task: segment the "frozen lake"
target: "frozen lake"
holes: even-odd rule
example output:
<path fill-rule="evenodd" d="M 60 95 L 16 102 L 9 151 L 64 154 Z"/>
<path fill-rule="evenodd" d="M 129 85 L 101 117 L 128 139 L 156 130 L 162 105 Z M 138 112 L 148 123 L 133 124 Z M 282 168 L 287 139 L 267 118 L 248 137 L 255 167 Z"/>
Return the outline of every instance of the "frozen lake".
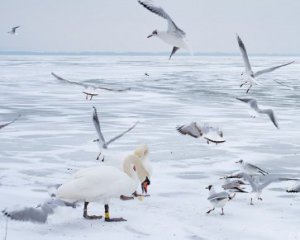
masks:
<path fill-rule="evenodd" d="M 111 205 L 111 215 L 126 217 L 127 222 L 112 224 L 101 221 L 87 221 L 82 218 L 82 209 L 59 209 L 45 225 L 8 221 L 8 239 L 94 239 L 101 236 L 110 239 L 163 239 L 235 239 L 236 234 L 245 233 L 240 239 L 299 239 L 300 194 L 288 194 L 284 191 L 291 183 L 277 183 L 269 187 L 263 194 L 264 201 L 253 206 L 249 205 L 249 195 L 239 195 L 225 207 L 225 216 L 220 216 L 218 210 L 207 216 L 205 212 L 210 208 L 206 186 L 213 183 L 219 191 L 223 181 L 218 178 L 237 169 L 235 162 L 241 159 L 256 164 L 271 173 L 285 173 L 293 176 L 300 175 L 299 157 L 300 153 L 300 78 L 299 57 L 257 56 L 250 59 L 255 71 L 260 69 L 295 60 L 295 64 L 280 69 L 272 73 L 261 76 L 259 85 L 253 87 L 248 95 L 245 88 L 240 88 L 243 63 L 240 56 L 198 56 L 190 57 L 176 56 L 170 61 L 164 56 L 12 56 L 1 55 L 0 66 L 0 124 L 10 120 L 19 113 L 23 116 L 14 124 L 0 131 L 0 210 L 16 205 L 35 206 L 48 198 L 47 187 L 67 180 L 74 170 L 99 164 L 95 159 L 98 153 L 98 146 L 92 141 L 97 138 L 92 121 L 92 106 L 97 107 L 102 129 L 106 137 L 110 138 L 138 120 L 140 124 L 126 136 L 110 146 L 108 158 L 120 158 L 142 143 L 148 144 L 154 173 L 149 190 L 152 197 L 139 201 L 122 202 L 116 199 Z M 207 144 L 202 140 L 180 135 L 176 130 L 176 126 L 192 122 L 207 123 L 221 128 L 227 141 L 222 145 Z M 51 71 L 73 81 L 91 83 L 108 87 L 119 88 L 132 87 L 131 91 L 119 93 L 103 91 L 91 101 L 86 101 L 80 87 L 61 83 L 50 75 Z M 259 118 L 250 118 L 247 105 L 237 101 L 236 97 L 254 97 L 262 107 L 275 110 L 280 129 L 276 129 L 266 116 Z M 91 203 L 91 212 L 103 213 L 103 205 Z M 5 218 L 0 216 L 0 239 L 4 234 Z M 274 80 L 293 86 L 293 90 L 277 84 Z"/>

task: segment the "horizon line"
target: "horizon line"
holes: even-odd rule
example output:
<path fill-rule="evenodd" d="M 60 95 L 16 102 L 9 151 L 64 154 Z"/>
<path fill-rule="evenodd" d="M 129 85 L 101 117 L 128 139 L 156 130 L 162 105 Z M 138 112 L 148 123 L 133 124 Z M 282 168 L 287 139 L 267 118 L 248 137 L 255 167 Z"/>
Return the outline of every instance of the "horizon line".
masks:
<path fill-rule="evenodd" d="M 169 55 L 169 52 L 142 52 L 126 51 L 122 52 L 112 51 L 23 51 L 25 50 L 20 51 L 0 50 L 0 55 L 87 55 L 85 56 L 94 55 L 101 55 L 106 56 L 104 55 L 126 56 L 160 56 Z M 230 52 L 196 52 L 192 55 L 188 53 L 178 53 L 175 55 L 180 56 L 240 56 L 240 53 Z M 300 53 L 290 54 L 292 53 L 255 53 L 250 55 L 255 56 L 300 56 Z"/>

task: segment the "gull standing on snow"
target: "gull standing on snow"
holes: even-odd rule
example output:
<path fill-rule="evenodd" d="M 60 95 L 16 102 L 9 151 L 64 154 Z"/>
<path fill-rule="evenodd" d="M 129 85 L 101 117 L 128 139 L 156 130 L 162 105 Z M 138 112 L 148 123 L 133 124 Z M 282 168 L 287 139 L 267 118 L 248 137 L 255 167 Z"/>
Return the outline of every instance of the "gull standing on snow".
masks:
<path fill-rule="evenodd" d="M 20 26 L 16 26 L 12 28 L 11 31 L 8 32 L 8 33 L 13 35 L 17 35 L 16 31 L 19 27 L 20 29 Z"/>
<path fill-rule="evenodd" d="M 239 173 L 231 176 L 227 176 L 227 178 L 242 178 L 250 183 L 250 185 L 252 189 L 252 193 L 256 195 L 257 199 L 262 201 L 261 195 L 264 188 L 265 188 L 269 185 L 274 182 L 287 181 L 296 181 L 300 179 L 289 178 L 276 176 L 274 175 L 266 175 L 262 176 L 258 179 L 250 176 L 249 174 L 245 173 Z M 251 196 L 251 200 L 250 205 L 253 205 L 253 200 Z"/>
<path fill-rule="evenodd" d="M 216 208 L 221 208 L 222 212 L 221 215 L 224 215 L 224 211 L 223 209 L 226 203 L 232 199 L 235 195 L 235 194 L 232 196 L 231 197 L 229 193 L 225 191 L 217 193 L 212 185 L 209 185 L 209 186 L 205 188 L 209 190 L 209 195 L 208 199 L 211 203 L 213 206 L 213 208 L 206 212 L 208 214 Z"/>
<path fill-rule="evenodd" d="M 251 66 L 247 53 L 245 46 L 240 37 L 237 34 L 237 39 L 244 63 L 245 67 L 245 71 L 242 74 L 245 81 L 245 82 L 240 85 L 240 88 L 241 86 L 249 84 L 249 87 L 246 92 L 247 94 L 254 84 L 260 85 L 259 84 L 256 80 L 256 76 L 257 77 L 263 74 L 271 72 L 277 69 L 288 65 L 294 63 L 294 61 L 277 66 L 265 69 L 255 72 L 253 72 Z"/>
<path fill-rule="evenodd" d="M 269 174 L 269 173 L 258 167 L 252 164 L 246 162 L 242 160 L 240 160 L 235 163 L 239 164 L 242 171 L 250 175 L 265 175 Z"/>
<path fill-rule="evenodd" d="M 100 150 L 100 152 L 97 157 L 96 159 L 99 160 L 101 154 L 103 149 L 107 149 L 108 145 L 120 138 L 127 133 L 136 127 L 136 126 L 139 122 L 138 121 L 130 127 L 130 128 L 118 135 L 108 141 L 105 140 L 103 135 L 101 131 L 100 124 L 97 113 L 97 109 L 94 107 L 92 108 L 94 109 L 93 116 L 93 122 L 99 138 L 93 141 L 98 143 Z M 104 161 L 104 156 L 103 156 L 101 161 Z"/>
<path fill-rule="evenodd" d="M 276 128 L 279 129 L 279 126 L 275 117 L 275 115 L 272 109 L 261 109 L 259 108 L 256 100 L 255 99 L 245 98 L 236 98 L 236 99 L 248 104 L 255 113 L 256 114 L 264 114 L 268 115 L 268 116 Z M 253 115 L 254 117 L 256 116 L 254 115 Z"/>
<path fill-rule="evenodd" d="M 154 30 L 151 35 L 148 36 L 148 38 L 153 37 L 151 36 L 156 36 L 166 43 L 173 46 L 172 52 L 171 53 L 169 59 L 169 61 L 174 53 L 181 48 L 185 49 L 189 51 L 189 47 L 185 41 L 184 38 L 185 40 L 186 33 L 178 27 L 168 14 L 163 10 L 163 8 L 156 6 L 153 5 L 151 1 L 148 0 L 144 1 L 139 0 L 138 2 L 143 6 L 150 11 L 167 20 L 168 24 L 168 28 L 167 31 L 164 31 Z"/>
<path fill-rule="evenodd" d="M 21 115 L 19 113 L 18 117 L 17 117 L 11 121 L 7 123 L 3 124 L 0 125 L 0 129 L 1 129 L 13 123 L 19 119 Z"/>
<path fill-rule="evenodd" d="M 296 193 L 300 192 L 300 184 L 298 183 L 295 184 L 291 187 L 287 189 L 287 192 L 292 193 Z"/>
<path fill-rule="evenodd" d="M 192 123 L 180 126 L 179 126 L 176 128 L 178 132 L 184 135 L 189 135 L 195 138 L 203 137 L 207 142 L 208 144 L 211 142 L 218 144 L 218 143 L 222 143 L 226 141 L 223 137 L 223 132 L 218 128 L 209 126 L 208 124 L 204 124 L 203 126 L 199 126 L 196 122 L 192 122 Z"/>
<path fill-rule="evenodd" d="M 86 99 L 87 101 L 89 96 L 91 98 L 88 100 L 92 100 L 93 97 L 98 95 L 99 94 L 95 91 L 98 89 L 100 89 L 110 91 L 120 92 L 130 90 L 130 88 L 122 89 L 113 89 L 104 87 L 96 86 L 89 84 L 81 83 L 73 81 L 68 80 L 61 77 L 52 72 L 51 75 L 55 77 L 58 80 L 75 85 L 82 86 L 85 88 L 83 92 L 86 96 Z"/>

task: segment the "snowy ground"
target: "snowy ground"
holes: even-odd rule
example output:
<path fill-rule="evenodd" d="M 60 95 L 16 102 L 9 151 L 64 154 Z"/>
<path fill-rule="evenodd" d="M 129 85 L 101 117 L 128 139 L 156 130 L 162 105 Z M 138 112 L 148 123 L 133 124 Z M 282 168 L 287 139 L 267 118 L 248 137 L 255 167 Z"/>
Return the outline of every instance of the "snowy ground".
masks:
<path fill-rule="evenodd" d="M 13 208 L 17 205 L 26 206 L 35 206 L 48 198 L 48 186 L 66 181 L 72 172 L 82 168 L 100 164 L 95 161 L 99 148 L 92 142 L 96 135 L 91 119 L 93 106 L 97 107 L 104 134 L 109 138 L 139 119 L 142 123 L 124 138 L 112 145 L 108 153 L 108 161 L 120 159 L 141 143 L 148 143 L 154 172 L 149 190 L 152 197 L 124 202 L 116 199 L 110 204 L 111 216 L 127 218 L 127 223 L 106 223 L 102 220 L 90 221 L 82 219 L 82 206 L 76 209 L 60 208 L 48 220 L 46 224 L 36 224 L 24 222 L 8 221 L 7 239 L 93 239 L 98 238 L 123 239 L 299 239 L 300 194 L 286 194 L 285 189 L 293 183 L 277 183 L 270 186 L 263 194 L 263 202 L 258 202 L 253 206 L 249 206 L 250 194 L 239 195 L 225 206 L 225 217 L 217 210 L 209 215 L 205 213 L 211 207 L 207 199 L 208 193 L 205 187 L 213 183 L 219 191 L 223 181 L 218 178 L 237 169 L 235 161 L 242 159 L 256 164 L 272 173 L 282 173 L 300 176 L 299 151 L 300 95 L 299 64 L 295 64 L 261 78 L 262 86 L 255 86 L 248 96 L 256 98 L 261 105 L 274 109 L 280 126 L 278 131 L 267 118 L 250 119 L 245 105 L 233 98 L 246 96 L 244 89 L 240 89 L 240 74 L 243 69 L 240 57 L 175 57 L 171 62 L 164 57 L 48 56 L 2 56 L 0 63 L 0 123 L 8 121 L 21 112 L 22 116 L 19 121 L 0 131 L 0 209 Z M 175 130 L 176 126 L 192 121 L 207 122 L 222 127 L 227 142 L 221 145 L 208 145 L 203 141 L 180 135 Z M 69 79 L 116 87 L 132 87 L 132 91 L 121 93 L 103 92 L 92 101 L 85 101 L 81 88 L 62 84 L 50 76 L 51 71 Z M 299 58 L 283 57 L 254 57 L 251 62 L 255 68 L 263 68 Z M 103 214 L 105 208 L 100 204 L 95 203 L 90 205 L 90 211 L 95 214 Z M 6 217 L 0 216 L 0 238 L 5 234 Z M 276 84 L 272 79 L 294 86 L 294 91 Z M 150 77 L 144 76 L 145 71 L 149 73 Z"/>

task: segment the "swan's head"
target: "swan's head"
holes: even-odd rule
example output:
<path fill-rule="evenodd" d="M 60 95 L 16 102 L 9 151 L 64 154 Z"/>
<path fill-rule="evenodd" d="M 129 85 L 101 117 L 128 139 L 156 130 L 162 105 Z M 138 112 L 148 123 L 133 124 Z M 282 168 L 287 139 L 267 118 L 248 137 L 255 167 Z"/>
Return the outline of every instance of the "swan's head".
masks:
<path fill-rule="evenodd" d="M 148 187 L 151 183 L 148 177 L 146 177 L 145 181 L 141 183 L 142 193 L 146 193 L 147 195 L 147 189 Z"/>
<path fill-rule="evenodd" d="M 157 36 L 158 35 L 158 31 L 156 30 L 155 30 L 148 36 L 146 37 L 149 38 L 153 36 Z"/>
<path fill-rule="evenodd" d="M 136 151 L 135 149 L 134 153 L 137 157 L 141 159 L 145 158 L 148 154 L 149 153 L 148 146 L 145 144 L 142 145 L 136 148 Z"/>

